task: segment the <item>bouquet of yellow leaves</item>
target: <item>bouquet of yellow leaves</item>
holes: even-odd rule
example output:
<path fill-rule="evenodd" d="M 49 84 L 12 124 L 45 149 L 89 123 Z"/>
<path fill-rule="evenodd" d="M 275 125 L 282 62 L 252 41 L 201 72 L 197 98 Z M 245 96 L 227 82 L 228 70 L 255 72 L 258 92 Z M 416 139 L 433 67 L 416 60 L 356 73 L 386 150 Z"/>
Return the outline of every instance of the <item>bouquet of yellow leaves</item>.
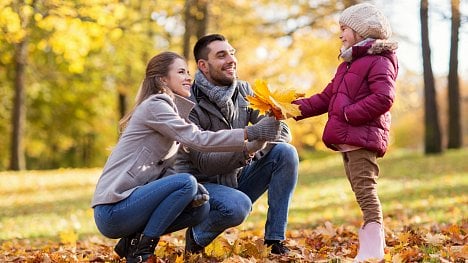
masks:
<path fill-rule="evenodd" d="M 268 84 L 265 80 L 255 80 L 253 87 L 254 96 L 246 96 L 251 108 L 258 110 L 262 114 L 271 114 L 279 120 L 302 115 L 299 109 L 299 105 L 291 104 L 292 101 L 300 97 L 304 97 L 306 95 L 303 93 L 297 93 L 295 90 L 286 88 L 272 90 Z"/>

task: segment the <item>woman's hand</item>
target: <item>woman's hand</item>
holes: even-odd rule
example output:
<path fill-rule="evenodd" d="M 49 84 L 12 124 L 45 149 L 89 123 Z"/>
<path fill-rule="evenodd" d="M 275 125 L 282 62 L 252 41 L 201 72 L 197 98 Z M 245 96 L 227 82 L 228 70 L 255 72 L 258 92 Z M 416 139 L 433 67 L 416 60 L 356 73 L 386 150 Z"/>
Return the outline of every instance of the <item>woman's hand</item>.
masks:
<path fill-rule="evenodd" d="M 209 193 L 205 187 L 202 184 L 198 183 L 198 189 L 196 194 L 193 199 L 191 203 L 192 207 L 198 207 L 209 201 Z"/>

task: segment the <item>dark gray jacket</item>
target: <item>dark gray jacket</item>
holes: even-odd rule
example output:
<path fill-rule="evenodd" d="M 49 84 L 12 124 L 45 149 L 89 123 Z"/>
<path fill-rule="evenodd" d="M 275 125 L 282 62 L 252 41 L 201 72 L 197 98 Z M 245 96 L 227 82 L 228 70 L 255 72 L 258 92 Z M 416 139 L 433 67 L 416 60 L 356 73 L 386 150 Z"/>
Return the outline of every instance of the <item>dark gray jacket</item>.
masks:
<path fill-rule="evenodd" d="M 254 124 L 264 117 L 257 111 L 249 107 L 249 103 L 246 98 L 247 95 L 253 95 L 253 91 L 247 82 L 239 80 L 235 91 L 232 98 L 236 110 L 233 119 L 230 121 L 226 119 L 216 105 L 212 103 L 206 95 L 199 89 L 195 83 L 192 86 L 190 99 L 196 103 L 189 116 L 190 121 L 197 125 L 203 130 L 207 130 L 216 131 L 224 129 L 228 129 L 243 128 L 251 123 Z M 232 173 L 248 164 L 250 160 L 244 153 L 234 152 L 201 152 L 189 147 L 180 147 L 174 168 L 179 172 L 186 172 L 192 174 L 201 182 L 216 182 L 217 176 Z M 290 141 L 289 129 L 284 123 L 282 133 L 285 141 Z M 267 147 L 257 155 L 262 157 L 270 148 Z"/>

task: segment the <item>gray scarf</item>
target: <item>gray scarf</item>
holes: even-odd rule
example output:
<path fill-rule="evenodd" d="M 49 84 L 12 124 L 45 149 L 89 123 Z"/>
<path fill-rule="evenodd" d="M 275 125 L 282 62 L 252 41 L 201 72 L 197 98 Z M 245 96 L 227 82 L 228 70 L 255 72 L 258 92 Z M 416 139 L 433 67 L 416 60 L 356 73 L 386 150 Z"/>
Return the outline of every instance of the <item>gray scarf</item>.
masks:
<path fill-rule="evenodd" d="M 367 38 L 355 44 L 347 49 L 345 49 L 342 47 L 340 51 L 341 51 L 340 55 L 343 59 L 344 61 L 349 62 L 353 59 L 352 54 L 352 48 L 355 46 L 363 46 L 367 43 L 374 40 L 373 38 Z"/>
<path fill-rule="evenodd" d="M 214 103 L 219 108 L 221 112 L 227 120 L 231 121 L 234 113 L 234 104 L 232 100 L 233 95 L 237 85 L 237 80 L 234 80 L 230 86 L 217 86 L 209 82 L 206 78 L 201 71 L 197 70 L 195 74 L 195 83 L 205 95 L 207 95 L 210 101 Z"/>

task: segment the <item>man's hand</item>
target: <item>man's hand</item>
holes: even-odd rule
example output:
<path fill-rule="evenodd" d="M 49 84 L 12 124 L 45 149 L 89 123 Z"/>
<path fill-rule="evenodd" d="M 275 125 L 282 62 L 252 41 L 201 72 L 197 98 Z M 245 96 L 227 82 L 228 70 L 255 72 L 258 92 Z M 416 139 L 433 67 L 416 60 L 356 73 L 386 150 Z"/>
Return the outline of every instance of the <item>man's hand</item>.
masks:
<path fill-rule="evenodd" d="M 198 188 L 197 193 L 194 197 L 191 203 L 192 207 L 198 207 L 209 201 L 209 193 L 205 187 L 202 184 L 198 183 Z"/>
<path fill-rule="evenodd" d="M 265 117 L 256 123 L 256 124 L 246 127 L 247 139 L 250 141 L 257 140 L 270 141 L 274 141 L 279 137 L 281 128 L 280 121 L 276 120 L 275 117 Z"/>

